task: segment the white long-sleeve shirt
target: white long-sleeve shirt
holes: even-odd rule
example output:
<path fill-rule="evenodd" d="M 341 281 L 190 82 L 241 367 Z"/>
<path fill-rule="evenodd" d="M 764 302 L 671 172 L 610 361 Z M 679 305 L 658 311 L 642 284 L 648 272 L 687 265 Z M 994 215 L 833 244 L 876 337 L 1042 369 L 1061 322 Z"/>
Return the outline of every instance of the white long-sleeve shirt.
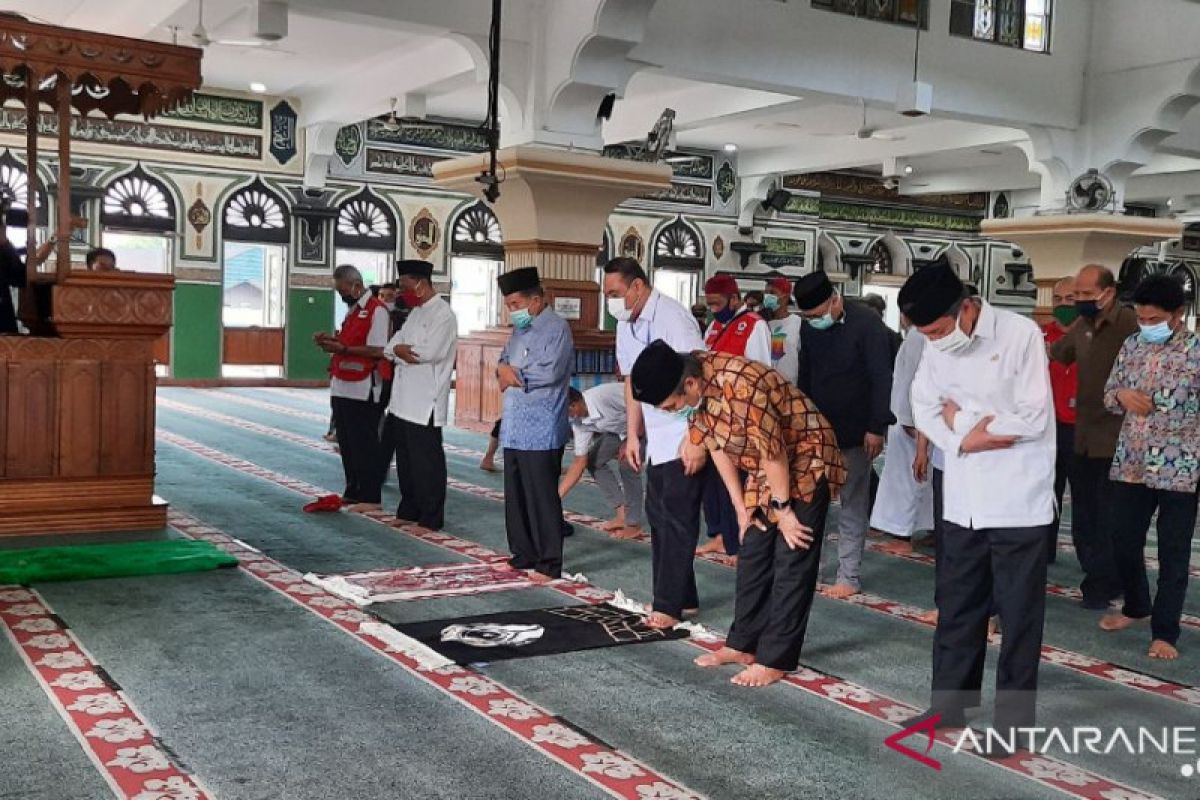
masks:
<path fill-rule="evenodd" d="M 912 408 L 915 425 L 943 452 L 945 461 L 943 501 L 945 520 L 973 529 L 1028 527 L 1050 524 L 1054 518 L 1055 419 L 1045 346 L 1041 331 L 1033 321 L 982 302 L 971 345 L 959 354 L 943 353 L 927 345 L 912 385 Z M 1018 436 L 1018 441 L 1011 448 L 968 454 L 959 452 L 962 441 L 981 419 L 994 416 L 987 430 L 992 434 Z M 960 407 L 951 429 L 941 416 L 944 403 L 953 400 Z"/>
<path fill-rule="evenodd" d="M 456 318 L 447 302 L 436 295 L 411 311 L 404 325 L 387 343 L 385 355 L 394 365 L 393 389 L 387 413 L 418 425 L 428 425 L 431 419 L 435 426 L 442 427 L 447 421 L 450 384 L 456 356 L 457 328 Z M 399 344 L 409 345 L 419 362 L 411 364 L 397 358 L 393 349 Z"/>

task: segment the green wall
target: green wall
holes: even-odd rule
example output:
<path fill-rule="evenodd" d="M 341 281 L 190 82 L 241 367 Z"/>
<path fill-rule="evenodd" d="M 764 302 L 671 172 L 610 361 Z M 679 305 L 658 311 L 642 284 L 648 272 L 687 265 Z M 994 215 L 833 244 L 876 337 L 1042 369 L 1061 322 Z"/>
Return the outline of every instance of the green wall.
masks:
<path fill-rule="evenodd" d="M 172 377 L 184 379 L 214 379 L 220 377 L 221 323 L 222 295 L 220 286 L 213 284 L 178 283 L 175 288 L 174 299 L 174 319 L 172 365 Z"/>
<path fill-rule="evenodd" d="M 322 380 L 327 378 L 328 355 L 315 346 L 312 340 L 313 334 L 319 331 L 332 332 L 334 311 L 334 293 L 328 289 L 297 288 L 289 290 L 287 316 L 287 368 L 286 377 L 293 380 Z"/>

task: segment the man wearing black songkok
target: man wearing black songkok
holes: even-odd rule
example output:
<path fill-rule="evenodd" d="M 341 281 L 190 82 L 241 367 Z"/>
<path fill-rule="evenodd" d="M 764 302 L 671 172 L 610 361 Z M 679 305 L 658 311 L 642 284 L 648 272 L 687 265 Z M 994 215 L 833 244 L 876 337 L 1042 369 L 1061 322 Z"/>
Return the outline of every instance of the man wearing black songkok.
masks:
<path fill-rule="evenodd" d="M 833 424 L 848 474 L 842 493 L 838 527 L 838 568 L 835 584 L 824 591 L 831 596 L 843 599 L 861 591 L 859 572 L 870 518 L 870 489 L 873 460 L 880 455 L 888 428 L 895 421 L 890 409 L 893 361 L 893 352 L 888 329 L 874 311 L 860 304 L 844 302 L 822 270 L 807 274 L 795 283 L 794 296 L 802 318 L 798 386 Z"/>
<path fill-rule="evenodd" d="M 911 388 L 914 424 L 944 453 L 943 503 L 944 527 L 939 543 L 936 594 L 939 616 L 934 640 L 931 713 L 940 727 L 964 727 L 966 709 L 979 705 L 990 614 L 998 611 L 1004 636 L 999 659 L 993 725 L 1002 740 L 1010 740 L 1014 729 L 1035 726 L 1037 680 L 1044 619 L 1047 559 L 1045 538 L 1054 518 L 1056 427 L 1047 358 L 1040 328 L 1025 316 L 994 308 L 981 298 L 971 297 L 948 264 L 926 266 L 909 278 L 899 294 L 899 308 L 929 340 Z M 1006 756 L 1011 740 L 984 753 Z"/>

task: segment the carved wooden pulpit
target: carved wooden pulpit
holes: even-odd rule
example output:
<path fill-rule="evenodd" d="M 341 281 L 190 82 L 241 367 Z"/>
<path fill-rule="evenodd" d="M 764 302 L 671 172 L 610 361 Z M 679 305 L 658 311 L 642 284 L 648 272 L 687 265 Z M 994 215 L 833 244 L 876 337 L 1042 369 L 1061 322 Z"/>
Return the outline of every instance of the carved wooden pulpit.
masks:
<path fill-rule="evenodd" d="M 155 377 L 152 346 L 171 326 L 174 279 L 169 276 L 73 269 L 70 252 L 70 140 L 72 112 L 153 116 L 187 101 L 201 84 L 200 50 L 37 24 L 12 16 L 0 16 L 0 102 L 19 100 L 26 110 L 29 234 L 32 254 L 39 222 L 36 200 L 39 136 L 54 131 L 38 130 L 39 105 L 53 109 L 57 119 L 56 268 L 53 273 L 39 273 L 32 257 L 27 264 L 29 286 L 22 294 L 20 315 L 33 336 L 0 335 L 0 535 L 152 529 L 166 526 L 166 504 L 154 496 Z"/>

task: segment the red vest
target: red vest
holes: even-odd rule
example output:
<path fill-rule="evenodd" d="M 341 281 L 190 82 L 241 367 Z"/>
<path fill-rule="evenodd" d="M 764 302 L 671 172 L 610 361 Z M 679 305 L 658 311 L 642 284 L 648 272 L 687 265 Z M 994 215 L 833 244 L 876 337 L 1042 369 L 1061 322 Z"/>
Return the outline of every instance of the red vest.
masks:
<path fill-rule="evenodd" d="M 377 298 L 372 296 L 365 307 L 355 304 L 349 311 L 337 336 L 337 340 L 347 347 L 361 347 L 366 345 L 370 332 L 373 318 L 376 311 L 382 310 L 386 315 L 386 306 Z M 333 354 L 329 370 L 333 376 L 342 380 L 354 382 L 368 379 L 377 367 L 382 380 L 389 380 L 392 376 L 392 364 L 386 359 L 379 359 L 341 354 Z"/>
<path fill-rule="evenodd" d="M 707 349 L 712 352 L 738 356 L 744 356 L 747 343 L 751 336 L 757 323 L 763 320 L 756 312 L 744 310 L 736 315 L 728 324 L 723 324 L 718 321 L 714 320 L 710 327 L 705 343 Z"/>
<path fill-rule="evenodd" d="M 1076 424 L 1076 398 L 1078 386 L 1077 364 L 1066 365 L 1051 358 L 1049 368 L 1057 420 L 1064 424 Z M 1067 334 L 1053 320 L 1044 324 L 1042 328 L 1045 342 L 1049 346 Z"/>

